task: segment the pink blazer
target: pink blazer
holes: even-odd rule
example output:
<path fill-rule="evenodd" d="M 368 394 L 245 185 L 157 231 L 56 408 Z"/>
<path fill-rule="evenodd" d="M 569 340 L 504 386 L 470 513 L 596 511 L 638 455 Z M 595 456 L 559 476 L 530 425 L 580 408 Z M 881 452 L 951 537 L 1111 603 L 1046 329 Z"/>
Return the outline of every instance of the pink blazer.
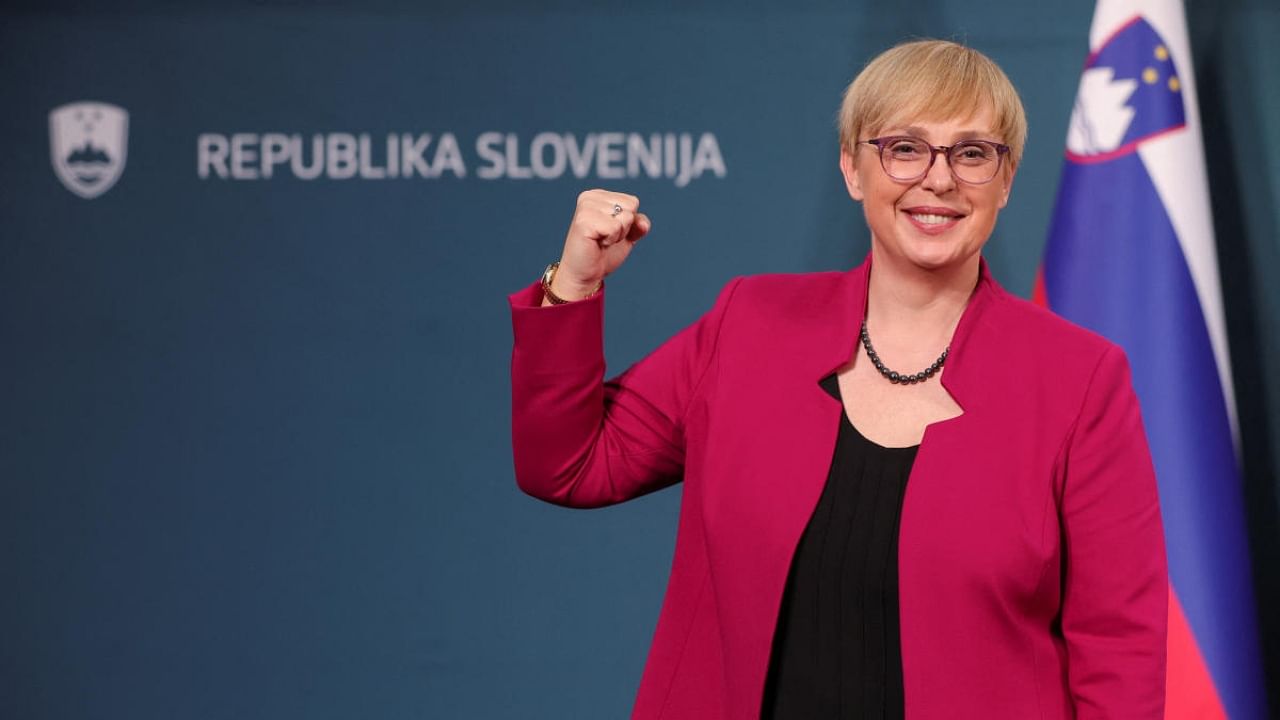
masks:
<path fill-rule="evenodd" d="M 984 261 L 978 286 L 956 330 L 942 381 L 964 414 L 928 426 L 908 481 L 899 538 L 900 620 L 907 720 L 1110 718 L 1159 720 L 1163 714 L 1166 646 L 1167 574 L 1155 479 L 1126 359 L 1119 347 L 1006 292 L 992 279 Z M 526 493 L 553 503 L 581 508 L 615 504 L 684 480 L 677 541 L 669 583 L 633 712 L 634 719 L 758 719 L 775 624 L 792 555 L 827 479 L 842 406 L 817 383 L 853 357 L 866 297 L 870 260 L 849 272 L 746 277 L 730 281 L 708 313 L 621 374 L 604 383 L 603 296 L 543 309 L 537 284 L 510 296 L 515 338 L 512 360 L 513 442 L 517 483 Z"/>

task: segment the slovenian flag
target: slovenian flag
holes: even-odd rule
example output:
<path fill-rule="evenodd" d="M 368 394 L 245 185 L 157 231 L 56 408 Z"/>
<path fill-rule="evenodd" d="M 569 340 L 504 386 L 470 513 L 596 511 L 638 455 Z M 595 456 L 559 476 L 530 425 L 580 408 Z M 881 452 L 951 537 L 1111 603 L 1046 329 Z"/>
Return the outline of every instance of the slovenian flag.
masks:
<path fill-rule="evenodd" d="M 1237 456 L 1234 398 L 1189 44 L 1181 0 L 1098 1 L 1090 35 L 1090 44 L 1068 132 L 1066 159 L 1035 299 L 1059 314 L 1120 344 L 1128 354 L 1157 473 L 1170 572 L 1169 657 L 1166 718 L 1262 719 L 1266 710 Z"/>

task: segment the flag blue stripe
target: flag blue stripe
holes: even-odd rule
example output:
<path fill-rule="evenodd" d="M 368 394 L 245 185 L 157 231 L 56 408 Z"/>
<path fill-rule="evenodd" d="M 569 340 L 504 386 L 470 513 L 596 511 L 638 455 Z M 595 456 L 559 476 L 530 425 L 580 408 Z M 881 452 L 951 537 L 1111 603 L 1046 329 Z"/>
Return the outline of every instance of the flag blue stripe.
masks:
<path fill-rule="evenodd" d="M 1135 153 L 1098 164 L 1065 164 L 1043 268 L 1049 306 L 1056 312 L 1119 343 L 1128 354 L 1157 473 L 1166 532 L 1171 580 L 1230 719 L 1264 718 L 1265 705 L 1239 475 L 1225 403 L 1203 313 L 1173 226 L 1139 156 Z"/>

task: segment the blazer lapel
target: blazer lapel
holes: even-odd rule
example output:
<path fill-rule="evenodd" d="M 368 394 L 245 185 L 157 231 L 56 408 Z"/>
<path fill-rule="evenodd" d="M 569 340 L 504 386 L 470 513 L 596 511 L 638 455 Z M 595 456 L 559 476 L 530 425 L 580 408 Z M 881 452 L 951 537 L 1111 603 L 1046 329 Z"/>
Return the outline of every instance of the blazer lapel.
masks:
<path fill-rule="evenodd" d="M 865 315 L 871 256 L 864 263 L 838 276 L 833 289 L 821 290 L 799 318 L 774 334 L 763 330 L 756 346 L 774 365 L 764 368 L 767 377 L 732 377 L 724 391 L 738 399 L 726 406 L 733 415 L 731 441 L 716 450 L 730 456 L 716 482 L 708 487 L 703 510 L 711 572 L 720 617 L 729 623 L 722 627 L 728 693 L 725 701 L 735 710 L 730 715 L 757 717 L 777 618 L 793 554 L 825 486 L 833 455 L 843 405 L 822 388 L 819 381 L 848 364 L 857 349 L 858 330 Z M 934 445 L 946 445 L 961 437 L 980 398 L 970 384 L 972 362 L 965 358 L 970 336 L 981 326 L 983 309 L 995 288 L 983 260 L 979 282 L 957 328 L 942 383 L 966 414 L 928 427 L 918 458 L 928 458 Z M 907 491 L 935 480 L 913 471 Z M 747 395 L 755 405 L 735 404 Z"/>
<path fill-rule="evenodd" d="M 723 390 L 735 398 L 730 407 L 733 444 L 718 449 L 729 454 L 727 474 L 709 490 L 704 509 L 711 572 L 722 625 L 727 684 L 725 701 L 732 717 L 758 717 L 777 617 L 794 551 L 824 488 L 834 450 L 842 407 L 818 383 L 847 362 L 854 350 L 861 313 L 865 305 L 868 262 L 838 276 L 833 284 L 813 292 L 783 325 L 759 329 L 749 376 L 725 378 L 732 386 Z M 751 396 L 751 405 L 737 404 L 743 396 Z"/>

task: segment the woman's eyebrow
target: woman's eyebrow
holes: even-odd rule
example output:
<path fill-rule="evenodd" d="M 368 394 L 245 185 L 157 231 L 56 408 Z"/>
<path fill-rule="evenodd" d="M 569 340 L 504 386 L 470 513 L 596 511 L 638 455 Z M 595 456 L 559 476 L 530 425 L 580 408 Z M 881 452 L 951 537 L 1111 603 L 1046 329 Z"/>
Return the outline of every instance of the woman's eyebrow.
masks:
<path fill-rule="evenodd" d="M 992 130 L 965 129 L 956 132 L 954 136 L 957 140 L 978 139 L 986 139 L 994 135 Z M 926 134 L 926 130 L 916 126 L 907 126 L 905 127 L 895 127 L 887 128 L 883 134 L 888 135 L 896 135 L 900 134 L 921 137 Z"/>
<path fill-rule="evenodd" d="M 991 130 L 978 130 L 962 130 L 956 133 L 957 139 L 986 139 L 992 137 L 995 133 Z"/>

